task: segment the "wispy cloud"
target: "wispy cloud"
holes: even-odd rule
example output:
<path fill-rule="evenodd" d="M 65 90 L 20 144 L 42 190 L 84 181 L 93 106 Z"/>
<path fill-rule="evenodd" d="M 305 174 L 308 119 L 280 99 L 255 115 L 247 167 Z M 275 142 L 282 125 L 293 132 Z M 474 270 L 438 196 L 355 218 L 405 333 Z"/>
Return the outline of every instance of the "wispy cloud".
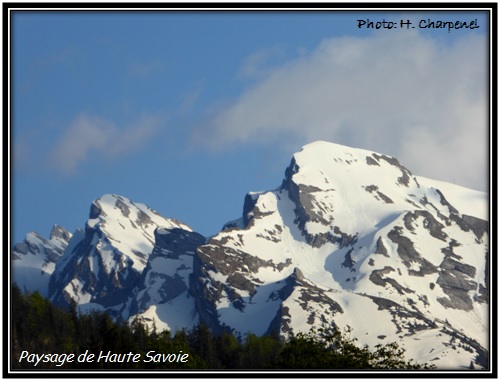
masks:
<path fill-rule="evenodd" d="M 205 85 L 202 81 L 194 88 L 183 95 L 180 100 L 180 104 L 178 108 L 179 113 L 183 113 L 190 112 L 198 101 L 204 90 Z"/>
<path fill-rule="evenodd" d="M 49 156 L 49 162 L 52 167 L 66 173 L 73 173 L 77 168 L 94 155 L 104 158 L 114 158 L 126 155 L 142 148 L 150 141 L 157 132 L 159 126 L 164 122 L 161 118 L 149 116 L 141 118 L 137 123 L 126 128 L 120 128 L 112 121 L 100 117 L 81 114 L 72 122 L 52 149 Z"/>
<path fill-rule="evenodd" d="M 284 52 L 283 48 L 279 47 L 274 47 L 260 50 L 253 53 L 246 57 L 242 66 L 241 67 L 239 75 L 243 78 L 261 78 L 273 68 L 269 65 L 273 64 L 276 59 L 284 58 Z"/>
<path fill-rule="evenodd" d="M 77 49 L 73 47 L 66 47 L 66 48 L 46 54 L 40 57 L 34 64 L 38 67 L 43 67 L 52 65 L 65 64 L 70 64 L 78 62 L 82 60 L 84 56 L 82 52 Z"/>
<path fill-rule="evenodd" d="M 13 140 L 12 153 L 12 159 L 15 169 L 24 168 L 28 167 L 31 160 L 31 152 L 30 145 L 27 138 L 25 136 L 21 136 Z"/>
<path fill-rule="evenodd" d="M 22 75 L 19 75 L 19 88 L 23 93 L 27 93 L 37 86 L 39 82 L 44 76 L 47 70 L 64 70 L 70 67 L 77 68 L 75 67 L 85 60 L 85 56 L 82 51 L 73 47 L 65 47 L 67 48 L 48 52 L 36 58 L 27 66 L 26 71 L 22 71 Z"/>
<path fill-rule="evenodd" d="M 148 78 L 155 73 L 163 70 L 164 64 L 158 59 L 147 61 L 136 61 L 129 64 L 128 69 L 128 76 L 131 78 L 137 78 L 144 79 Z"/>
<path fill-rule="evenodd" d="M 409 33 L 382 33 L 363 38 L 343 37 L 325 40 L 313 51 L 275 69 L 231 104 L 215 113 L 209 124 L 210 128 L 196 131 L 197 140 L 208 149 L 221 150 L 239 144 L 255 143 L 279 145 L 323 139 L 394 155 L 416 174 L 452 181 L 478 189 L 485 189 L 487 174 L 487 150 L 488 122 L 487 43 L 484 38 L 470 35 L 447 45 L 419 34 Z"/>

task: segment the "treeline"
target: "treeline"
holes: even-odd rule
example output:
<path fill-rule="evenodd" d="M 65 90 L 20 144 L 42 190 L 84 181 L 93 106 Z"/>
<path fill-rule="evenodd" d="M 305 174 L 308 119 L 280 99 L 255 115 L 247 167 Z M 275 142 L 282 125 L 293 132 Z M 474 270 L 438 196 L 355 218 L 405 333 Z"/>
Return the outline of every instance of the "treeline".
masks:
<path fill-rule="evenodd" d="M 37 292 L 24 294 L 14 285 L 12 291 L 11 345 L 12 355 L 12 368 L 19 369 L 225 369 L 427 369 L 427 364 L 420 365 L 404 359 L 404 351 L 395 343 L 377 346 L 374 350 L 356 345 L 356 339 L 349 339 L 346 334 L 333 329 L 307 334 L 300 334 L 285 342 L 275 336 L 259 337 L 249 333 L 242 341 L 229 332 L 214 336 L 206 326 L 199 325 L 190 330 L 179 331 L 172 337 L 168 331 L 159 332 L 138 321 L 132 323 L 124 322 L 115 322 L 105 313 L 78 314 L 75 304 L 68 310 L 54 306 Z M 189 354 L 187 361 L 167 362 L 163 361 L 113 362 L 104 361 L 82 362 L 77 361 L 61 363 L 40 360 L 35 367 L 35 359 L 27 354 L 56 354 L 109 353 L 120 354 L 139 354 L 141 359 L 153 359 L 152 355 L 167 354 Z"/>

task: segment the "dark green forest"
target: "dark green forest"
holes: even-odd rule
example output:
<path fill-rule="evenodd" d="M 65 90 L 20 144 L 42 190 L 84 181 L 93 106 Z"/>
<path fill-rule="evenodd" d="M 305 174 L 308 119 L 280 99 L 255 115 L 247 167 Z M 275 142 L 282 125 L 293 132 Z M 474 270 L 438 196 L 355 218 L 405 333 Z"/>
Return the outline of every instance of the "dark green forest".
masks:
<path fill-rule="evenodd" d="M 139 320 L 132 323 L 113 321 L 107 314 L 100 312 L 79 315 L 75 304 L 68 310 L 53 305 L 38 293 L 22 293 L 18 287 L 12 286 L 11 333 L 12 369 L 223 369 L 274 370 L 285 369 L 428 369 L 427 364 L 418 364 L 404 358 L 404 351 L 397 343 L 381 344 L 372 349 L 357 345 L 355 339 L 351 339 L 351 331 L 341 332 L 333 327 L 317 332 L 301 333 L 285 342 L 276 336 L 259 337 L 250 333 L 241 339 L 228 332 L 214 336 L 205 325 L 199 325 L 190 330 L 180 331 L 172 335 L 167 331 L 159 332 L 155 329 L 150 329 Z M 81 356 L 94 354 L 95 358 Z"/>

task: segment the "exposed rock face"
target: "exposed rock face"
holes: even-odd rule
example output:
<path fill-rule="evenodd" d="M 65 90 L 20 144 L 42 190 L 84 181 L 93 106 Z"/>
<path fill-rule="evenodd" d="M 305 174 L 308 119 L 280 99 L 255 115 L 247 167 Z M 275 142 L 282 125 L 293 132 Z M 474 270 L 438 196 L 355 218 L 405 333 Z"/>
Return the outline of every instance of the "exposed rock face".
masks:
<path fill-rule="evenodd" d="M 401 286 L 396 280 L 389 277 L 385 277 L 385 275 L 395 271 L 395 269 L 389 266 L 387 266 L 380 270 L 375 270 L 371 273 L 369 278 L 371 282 L 372 282 L 376 285 L 380 286 L 385 287 L 389 285 L 398 291 L 398 293 L 402 295 L 412 293 L 414 293 L 414 291 L 408 288 Z"/>
<path fill-rule="evenodd" d="M 256 292 L 257 287 L 263 282 L 253 275 L 257 273 L 262 269 L 270 269 L 274 271 L 279 271 L 292 263 L 288 262 L 275 264 L 272 260 L 265 260 L 226 245 L 232 239 L 218 240 L 215 236 L 207 244 L 199 247 L 194 265 L 194 269 L 191 279 L 191 293 L 195 298 L 201 320 L 217 330 L 222 326 L 217 317 L 217 303 L 223 296 L 227 297 L 228 302 L 239 311 L 244 312 L 245 308 Z"/>
<path fill-rule="evenodd" d="M 441 286 L 442 290 L 446 293 L 447 298 L 438 298 L 437 300 L 444 306 L 449 308 L 460 309 L 468 311 L 473 309 L 473 300 L 469 295 L 469 291 L 477 290 L 478 284 L 474 281 L 476 274 L 476 268 L 472 266 L 459 262 L 449 257 L 445 257 L 440 266 L 441 270 L 439 274 L 439 277 L 436 283 Z"/>
<path fill-rule="evenodd" d="M 149 259 L 149 263 L 156 258 L 179 259 L 180 255 L 187 255 L 194 256 L 197 247 L 205 243 L 207 239 L 198 233 L 180 228 L 173 228 L 169 229 L 159 228 L 154 231 L 155 239 L 155 245 Z"/>
<path fill-rule="evenodd" d="M 130 311 L 130 315 L 134 315 L 143 312 L 151 306 L 167 303 L 187 291 L 189 286 L 189 275 L 193 270 L 193 261 L 197 247 L 205 243 L 205 237 L 197 233 L 179 228 L 173 228 L 169 229 L 161 228 L 157 228 L 154 232 L 156 242 L 147 264 L 142 274 L 141 287 L 135 298 Z"/>
<path fill-rule="evenodd" d="M 472 216 L 464 215 L 460 215 L 455 213 L 451 213 L 450 218 L 465 232 L 471 231 L 475 234 L 478 244 L 482 241 L 484 235 L 487 235 L 489 226 L 487 221 Z"/>
<path fill-rule="evenodd" d="M 114 249 L 108 237 L 101 232 L 87 225 L 83 239 L 80 241 L 70 257 L 66 258 L 64 263 L 57 267 L 50 281 L 49 288 L 49 293 L 53 302 L 60 305 L 69 305 L 72 299 L 83 307 L 88 306 L 89 308 L 96 307 L 103 310 L 108 309 L 112 316 L 118 316 L 121 310 L 116 311 L 112 307 L 126 303 L 140 279 L 140 273 L 132 268 L 133 261 Z"/>
<path fill-rule="evenodd" d="M 386 257 L 389 257 L 387 249 L 384 244 L 381 237 L 379 237 L 376 243 L 375 255 L 376 254 L 380 254 Z"/>
<path fill-rule="evenodd" d="M 417 210 L 413 212 L 408 212 L 404 217 L 404 223 L 406 228 L 414 234 L 414 230 L 413 223 L 418 219 L 422 219 L 422 223 L 424 228 L 428 230 L 431 236 L 440 240 L 446 242 L 447 236 L 443 231 L 444 225 L 437 221 L 431 213 L 427 211 Z"/>
<path fill-rule="evenodd" d="M 293 179 L 294 174 L 299 173 L 299 166 L 293 158 L 292 162 L 285 172 L 285 179 L 282 184 L 281 190 L 286 191 L 288 196 L 295 206 L 294 210 L 295 216 L 294 224 L 295 222 L 305 239 L 311 246 L 319 248 L 328 242 L 337 243 L 344 247 L 355 242 L 357 236 L 351 236 L 341 231 L 338 226 L 334 226 L 332 231 L 319 233 L 310 233 L 306 227 L 306 223 L 314 223 L 326 226 L 331 225 L 334 221 L 334 210 L 331 205 L 323 201 L 326 192 L 330 193 L 336 190 L 332 188 L 324 190 L 315 186 L 296 183 Z"/>
<path fill-rule="evenodd" d="M 431 274 L 437 272 L 437 267 L 435 266 L 421 255 L 415 248 L 412 241 L 402 233 L 403 229 L 399 226 L 397 226 L 392 230 L 391 230 L 387 236 L 397 245 L 397 252 L 403 263 L 409 270 L 409 275 L 419 276 L 423 276 L 427 274 Z M 419 268 L 416 270 L 414 269 L 415 265 Z"/>
<path fill-rule="evenodd" d="M 397 159 L 389 156 L 384 155 L 372 154 L 372 155 L 375 159 L 375 161 L 380 162 L 380 160 L 384 160 L 392 166 L 396 167 L 397 168 L 401 171 L 401 176 L 397 178 L 397 184 L 399 185 L 403 185 L 409 188 L 410 180 L 412 176 L 412 175 L 410 171 L 401 165 Z"/>
<path fill-rule="evenodd" d="M 279 333 L 285 336 L 290 336 L 295 333 L 293 328 L 294 320 L 298 320 L 307 319 L 307 324 L 314 326 L 329 325 L 333 316 L 344 312 L 341 306 L 325 293 L 325 291 L 317 287 L 310 281 L 306 279 L 300 269 L 295 268 L 292 274 L 283 281 L 284 286 L 271 294 L 270 298 L 285 301 L 278 310 L 267 331 L 268 334 Z M 286 301 L 300 305 L 300 310 L 291 314 Z"/>

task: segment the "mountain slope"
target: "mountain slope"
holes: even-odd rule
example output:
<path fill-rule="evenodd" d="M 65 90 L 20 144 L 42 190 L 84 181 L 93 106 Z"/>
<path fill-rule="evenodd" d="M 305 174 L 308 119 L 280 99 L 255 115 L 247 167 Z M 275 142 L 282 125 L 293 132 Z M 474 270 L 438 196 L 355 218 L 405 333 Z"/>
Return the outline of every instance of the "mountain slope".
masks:
<path fill-rule="evenodd" d="M 433 361 L 443 366 L 452 366 L 453 361 L 441 360 L 449 352 L 447 343 L 436 340 L 444 331 L 467 332 L 467 338 L 480 352 L 487 343 L 488 225 L 483 219 L 463 214 L 447 201 L 446 196 L 427 179 L 423 185 L 394 158 L 359 149 L 354 149 L 324 142 L 317 142 L 306 146 L 292 160 L 282 185 L 275 191 L 247 194 L 241 228 L 234 224 L 198 248 L 199 263 L 194 272 L 198 286 L 194 288 L 194 294 L 205 308 L 201 317 L 215 327 L 225 327 L 243 333 L 250 330 L 258 334 L 275 331 L 285 335 L 333 324 L 343 327 L 348 323 L 364 343 L 374 345 L 382 338 L 397 340 L 407 337 L 417 341 L 426 338 L 428 351 L 425 361 Z M 465 366 L 471 362 L 470 353 L 462 350 Z M 460 193 L 450 184 L 446 192 L 455 196 Z M 372 311 L 368 322 L 363 311 Z"/>

